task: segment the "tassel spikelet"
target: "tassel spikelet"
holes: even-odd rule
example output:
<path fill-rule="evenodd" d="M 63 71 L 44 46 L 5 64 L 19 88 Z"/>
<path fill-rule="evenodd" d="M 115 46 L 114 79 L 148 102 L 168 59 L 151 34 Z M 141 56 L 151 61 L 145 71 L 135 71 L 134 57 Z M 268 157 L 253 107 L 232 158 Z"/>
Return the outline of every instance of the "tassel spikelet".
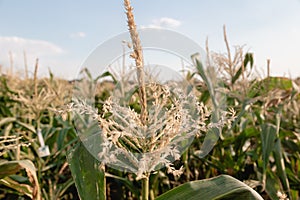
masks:
<path fill-rule="evenodd" d="M 147 109 L 147 101 L 145 84 L 145 80 L 143 53 L 142 48 L 139 36 L 137 30 L 136 25 L 134 20 L 133 9 L 131 5 L 129 0 L 124 0 L 124 4 L 128 21 L 127 21 L 131 39 L 132 41 L 133 48 L 133 52 L 131 56 L 135 61 L 135 62 L 137 69 L 137 74 L 139 85 L 139 93 L 141 108 L 141 120 L 144 125 L 146 125 L 147 118 L 148 114 Z"/>

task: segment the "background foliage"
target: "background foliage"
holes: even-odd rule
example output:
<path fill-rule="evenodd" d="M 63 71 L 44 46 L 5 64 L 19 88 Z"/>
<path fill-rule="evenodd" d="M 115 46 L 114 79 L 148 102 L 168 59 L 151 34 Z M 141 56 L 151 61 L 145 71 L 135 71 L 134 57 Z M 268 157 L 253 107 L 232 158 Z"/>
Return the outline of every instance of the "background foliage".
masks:
<path fill-rule="evenodd" d="M 249 53 L 244 53 L 238 47 L 232 59 L 226 54 L 215 54 L 209 55 L 212 61 L 205 70 L 201 63 L 197 62 L 195 68 L 185 74 L 188 81 L 193 84 L 200 101 L 204 102 L 208 107 L 213 107 L 216 96 L 215 91 L 225 94 L 227 106 L 236 109 L 237 117 L 231 127 L 224 128 L 221 136 L 212 150 L 206 157 L 199 159 L 197 151 L 202 144 L 205 135 L 196 138 L 189 149 L 174 166 L 178 168 L 184 164 L 185 172 L 179 179 L 170 175 L 163 169 L 150 176 L 150 195 L 152 199 L 186 182 L 215 177 L 222 174 L 230 175 L 245 183 L 262 195 L 264 199 L 285 199 L 285 194 L 291 199 L 299 199 L 300 185 L 300 89 L 299 79 L 294 80 L 280 77 L 271 77 L 259 78 L 253 75 L 253 56 Z M 79 155 L 83 152 L 82 145 L 78 139 L 73 125 L 72 116 L 68 113 L 58 113 L 66 103 L 70 102 L 72 88 L 74 81 L 68 81 L 53 77 L 51 73 L 48 78 L 24 78 L 15 74 L 8 74 L 2 73 L 0 77 L 0 199 L 29 199 L 34 197 L 51 200 L 62 199 L 79 199 L 74 180 L 81 181 L 87 181 L 81 178 L 84 168 L 90 169 L 85 175 L 95 182 L 92 187 L 106 188 L 101 193 L 106 195 L 107 199 L 139 199 L 141 184 L 135 180 L 135 176 L 129 173 L 116 171 L 107 167 L 104 171 L 98 169 L 99 163 L 87 155 L 84 159 L 92 161 L 93 166 L 86 166 L 87 162 L 80 162 L 74 158 L 74 153 Z M 97 107 L 101 108 L 103 101 L 108 98 L 116 81 L 101 81 L 103 77 L 97 77 L 94 82 L 102 85 L 95 98 Z M 42 131 L 42 135 L 50 149 L 50 155 L 42 158 L 38 156 L 39 144 L 36 131 L 39 127 Z M 88 193 L 77 185 L 79 194 Z M 209 81 L 216 77 L 218 81 L 212 86 Z M 114 76 L 107 72 L 103 76 Z M 73 166 L 84 166 L 81 170 Z M 88 174 L 94 170 L 95 176 Z"/>

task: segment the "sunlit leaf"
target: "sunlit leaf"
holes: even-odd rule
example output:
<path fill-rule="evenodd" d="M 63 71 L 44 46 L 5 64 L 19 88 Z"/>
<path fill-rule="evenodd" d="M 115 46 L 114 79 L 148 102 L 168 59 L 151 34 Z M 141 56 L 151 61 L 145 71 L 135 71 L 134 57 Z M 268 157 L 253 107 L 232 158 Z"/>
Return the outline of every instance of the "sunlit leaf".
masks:
<path fill-rule="evenodd" d="M 230 176 L 226 175 L 222 175 L 217 177 L 209 179 L 194 181 L 186 183 L 171 190 L 159 196 L 156 200 L 197 200 L 201 199 L 208 200 L 225 199 L 232 200 L 236 199 L 237 200 L 244 199 L 263 200 L 263 198 L 255 191 L 244 183 L 237 180 Z"/>

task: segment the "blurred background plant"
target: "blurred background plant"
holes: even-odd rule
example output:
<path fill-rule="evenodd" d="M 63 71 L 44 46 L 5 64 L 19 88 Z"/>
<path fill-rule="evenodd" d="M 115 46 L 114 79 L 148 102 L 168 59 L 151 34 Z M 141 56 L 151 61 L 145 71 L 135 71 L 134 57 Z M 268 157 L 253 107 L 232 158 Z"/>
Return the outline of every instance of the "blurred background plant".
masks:
<path fill-rule="evenodd" d="M 72 86 L 68 81 L 56 78 L 51 73 L 49 78 L 37 78 L 38 63 L 37 59 L 34 77 L 30 78 L 23 78 L 16 74 L 1 74 L 0 91 L 1 104 L 0 115 L 0 135 L 3 140 L 1 143 L 1 155 L 0 159 L 5 163 L 10 162 L 15 162 L 16 170 L 12 171 L 8 170 L 8 174 L 4 173 L 3 178 L 12 180 L 10 184 L 1 182 L 0 199 L 27 199 L 32 196 L 27 195 L 29 190 L 22 190 L 19 186 L 33 187 L 32 183 L 31 176 L 25 176 L 25 172 L 19 170 L 25 167 L 25 171 L 29 172 L 26 166 L 30 165 L 30 169 L 35 173 L 37 179 L 35 183 L 40 190 L 38 199 L 73 199 L 77 197 L 76 189 L 72 180 L 66 159 L 66 152 L 77 139 L 76 133 L 68 116 L 65 121 L 53 111 L 64 105 L 68 98 L 71 98 L 71 90 Z M 41 129 L 42 135 L 46 144 L 50 149 L 50 155 L 46 157 L 39 157 L 39 149 L 40 145 L 37 135 L 37 128 Z M 20 164 L 26 160 L 25 166 Z"/>

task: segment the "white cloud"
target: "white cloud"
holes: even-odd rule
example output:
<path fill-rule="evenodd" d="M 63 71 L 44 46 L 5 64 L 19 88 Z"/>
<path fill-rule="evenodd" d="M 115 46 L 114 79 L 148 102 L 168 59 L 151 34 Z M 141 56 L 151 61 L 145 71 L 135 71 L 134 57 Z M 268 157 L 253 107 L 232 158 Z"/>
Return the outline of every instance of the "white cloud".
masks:
<path fill-rule="evenodd" d="M 10 67 L 10 58 L 9 54 L 11 53 L 13 60 L 13 65 L 16 70 L 24 68 L 24 52 L 26 53 L 27 63 L 30 71 L 33 71 L 33 66 L 37 57 L 42 62 L 39 62 L 45 66 L 43 67 L 48 67 L 48 63 L 53 59 L 57 59 L 59 56 L 64 54 L 66 52 L 62 48 L 50 42 L 43 40 L 26 39 L 26 38 L 12 36 L 10 37 L 0 37 L 0 64 L 4 67 Z"/>
<path fill-rule="evenodd" d="M 2 54 L 6 52 L 11 51 L 12 52 L 25 51 L 29 54 L 42 55 L 47 55 L 60 54 L 64 52 L 64 50 L 58 46 L 54 44 L 47 41 L 42 40 L 24 39 L 26 38 L 16 37 L 12 36 L 14 37 L 0 37 L 0 47 L 1 45 L 0 53 Z"/>
<path fill-rule="evenodd" d="M 165 17 L 161 18 L 152 20 L 152 23 L 148 25 L 144 26 L 140 26 L 143 28 L 177 28 L 182 24 L 181 21 L 171 18 Z"/>
<path fill-rule="evenodd" d="M 70 34 L 70 38 L 74 39 L 79 38 L 85 38 L 86 37 L 86 33 L 84 32 L 78 32 Z"/>

